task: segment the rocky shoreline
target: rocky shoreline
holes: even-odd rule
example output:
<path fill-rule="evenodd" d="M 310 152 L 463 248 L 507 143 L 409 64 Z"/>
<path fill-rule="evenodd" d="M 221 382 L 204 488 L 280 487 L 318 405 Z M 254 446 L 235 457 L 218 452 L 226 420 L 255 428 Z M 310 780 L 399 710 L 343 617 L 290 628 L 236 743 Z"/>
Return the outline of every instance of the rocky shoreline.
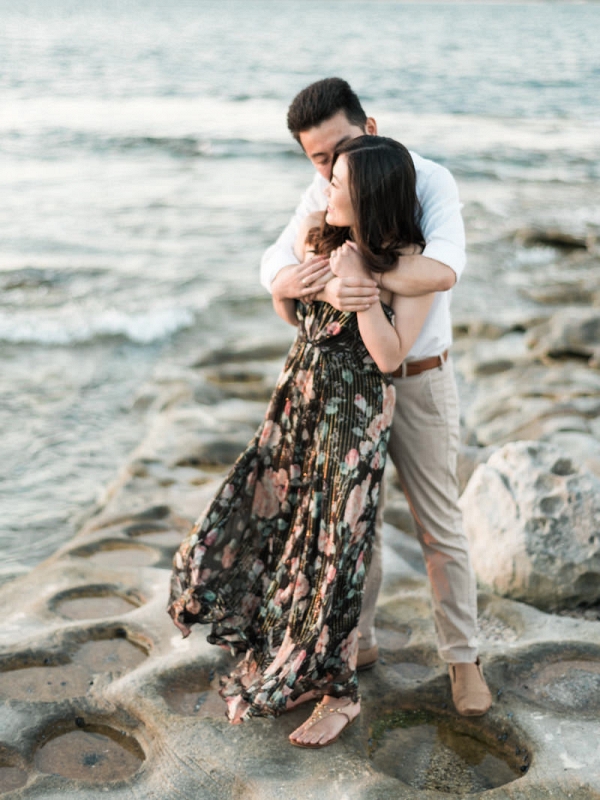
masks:
<path fill-rule="evenodd" d="M 452 709 L 447 674 L 437 655 L 425 573 L 407 505 L 389 469 L 385 537 L 385 580 L 378 606 L 379 665 L 360 676 L 364 710 L 359 721 L 336 745 L 315 753 L 288 747 L 287 736 L 307 712 L 300 709 L 276 720 L 257 719 L 238 727 L 229 726 L 215 686 L 230 660 L 219 649 L 208 646 L 200 629 L 184 641 L 165 612 L 171 553 L 258 425 L 290 340 L 285 335 L 234 345 L 198 358 L 141 390 L 138 402 L 151 409 L 152 426 L 76 538 L 35 569 L 0 588 L 0 796 L 18 800 L 66 798 L 198 798 L 383 800 L 485 797 L 491 800 L 600 799 L 600 756 L 597 719 L 600 712 L 600 288 L 595 241 L 550 231 L 521 233 L 523 241 L 551 243 L 565 267 L 562 286 L 528 288 L 538 313 L 456 320 L 454 358 L 459 379 L 464 421 L 460 472 L 466 531 L 482 547 L 473 554 L 480 584 L 481 655 L 494 696 L 493 708 L 483 719 L 460 719 Z"/>

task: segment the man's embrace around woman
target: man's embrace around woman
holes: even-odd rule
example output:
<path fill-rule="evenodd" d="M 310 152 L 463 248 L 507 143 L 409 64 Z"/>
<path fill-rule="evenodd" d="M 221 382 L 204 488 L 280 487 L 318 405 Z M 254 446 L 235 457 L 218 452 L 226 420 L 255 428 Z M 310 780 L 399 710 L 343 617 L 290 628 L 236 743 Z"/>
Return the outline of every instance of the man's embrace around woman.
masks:
<path fill-rule="evenodd" d="M 443 254 L 443 234 L 444 222 L 419 186 L 419 172 L 430 168 L 395 141 L 377 136 L 373 120 L 367 120 L 349 86 L 336 78 L 308 86 L 291 105 L 288 119 L 304 120 L 293 132 L 323 177 L 323 198 L 316 193 L 317 207 L 298 214 L 263 260 L 263 279 L 272 286 L 275 310 L 299 329 L 260 428 L 175 556 L 169 612 L 185 636 L 194 622 L 211 623 L 210 641 L 243 656 L 221 685 L 233 724 L 255 715 L 276 715 L 309 701 L 320 700 L 308 720 L 290 735 L 292 745 L 318 748 L 332 743 L 361 712 L 356 670 L 378 659 L 373 627 L 375 602 L 381 576 L 378 512 L 388 442 L 416 520 L 432 584 L 440 652 L 449 662 L 455 703 L 460 713 L 483 714 L 491 702 L 475 653 L 475 586 L 453 492 L 458 420 L 450 400 L 454 384 L 446 350 L 450 342 L 447 302 L 428 278 L 449 269 L 426 253 Z M 406 266 L 411 291 L 398 291 L 398 276 Z M 442 352 L 416 358 L 434 341 Z M 433 425 L 436 454 L 430 453 L 432 431 L 420 425 Z M 366 571 L 371 585 L 363 607 Z M 420 456 L 419 470 L 410 471 Z"/>

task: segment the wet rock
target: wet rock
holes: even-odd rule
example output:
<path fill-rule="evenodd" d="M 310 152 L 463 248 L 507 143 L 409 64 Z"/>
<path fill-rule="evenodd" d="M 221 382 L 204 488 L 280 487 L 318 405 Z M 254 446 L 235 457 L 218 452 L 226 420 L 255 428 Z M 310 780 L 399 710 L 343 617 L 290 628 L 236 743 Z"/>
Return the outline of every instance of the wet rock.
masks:
<path fill-rule="evenodd" d="M 594 434 L 592 425 L 592 434 L 570 431 L 558 431 L 548 435 L 543 440 L 557 447 L 565 453 L 582 467 L 590 471 L 600 478 L 600 438 Z"/>
<path fill-rule="evenodd" d="M 218 691 L 219 675 L 232 668 L 229 654 L 208 645 L 200 627 L 184 641 L 165 612 L 171 556 L 192 522 L 215 492 L 230 462 L 246 444 L 264 415 L 265 402 L 248 398 L 263 391 L 278 372 L 288 344 L 282 341 L 260 349 L 248 342 L 200 357 L 195 368 L 166 371 L 143 389 L 137 402 L 155 415 L 147 436 L 104 494 L 100 507 L 75 538 L 47 561 L 0 590 L 0 792 L 20 800 L 181 799 L 243 800 L 403 800 L 478 797 L 483 793 L 506 800 L 589 800 L 600 797 L 596 713 L 584 713 L 586 695 L 598 690 L 600 640 L 599 603 L 588 603 L 562 617 L 495 594 L 480 594 L 480 652 L 494 698 L 494 708 L 482 719 L 461 719 L 454 713 L 446 667 L 437 655 L 429 586 L 420 545 L 409 531 L 413 521 L 392 469 L 386 474 L 389 491 L 383 540 L 384 578 L 376 616 L 379 661 L 372 671 L 359 674 L 364 713 L 331 747 L 309 753 L 289 746 L 286 738 L 311 710 L 302 707 L 277 719 L 256 719 L 235 728 L 227 723 Z M 548 315 L 509 309 L 500 322 L 469 320 L 455 350 L 466 358 L 464 388 L 471 425 L 459 461 L 462 484 L 485 468 L 501 438 L 534 429 L 593 464 L 600 423 L 596 418 L 600 376 L 579 362 L 543 367 L 523 346 L 523 332 Z M 569 480 L 566 455 L 538 491 L 537 501 L 549 497 L 544 518 L 563 513 L 554 507 L 555 483 Z M 506 485 L 500 481 L 498 494 L 486 495 L 483 510 L 504 519 Z M 496 341 L 474 344 L 475 333 Z"/>
<path fill-rule="evenodd" d="M 523 287 L 520 291 L 522 295 L 536 302 L 553 305 L 594 304 L 598 290 L 598 284 L 596 280 L 590 279 L 581 279 L 577 281 L 564 281 L 549 285 L 545 284 L 539 286 Z"/>
<path fill-rule="evenodd" d="M 222 348 L 214 349 L 207 353 L 198 356 L 193 362 L 192 367 L 199 368 L 227 364 L 245 364 L 249 362 L 266 362 L 281 359 L 282 362 L 289 349 L 294 333 L 290 326 L 288 337 L 282 337 L 281 341 L 265 340 L 256 340 L 249 342 L 240 342 L 236 344 L 230 344 Z"/>
<path fill-rule="evenodd" d="M 596 238 L 592 233 L 583 235 L 574 234 L 555 228 L 533 228 L 524 228 L 518 231 L 515 238 L 522 244 L 526 246 L 547 245 L 562 249 L 581 249 L 592 250 L 595 244 Z"/>
<path fill-rule="evenodd" d="M 486 463 L 489 458 L 497 449 L 495 446 L 481 447 L 463 444 L 460 448 L 457 460 L 457 474 L 459 485 L 459 493 L 462 494 L 475 470 L 481 464 Z"/>
<path fill-rule="evenodd" d="M 521 439 L 533 440 L 549 437 L 559 431 L 577 432 L 590 435 L 594 432 L 594 422 L 600 410 L 600 375 L 581 363 L 564 362 L 545 366 L 538 364 L 524 364 L 504 373 L 477 379 L 475 396 L 465 413 L 465 421 L 468 429 L 476 432 L 477 441 L 481 446 L 498 445 Z"/>
<path fill-rule="evenodd" d="M 590 472 L 578 468 L 574 462 L 554 447 L 543 443 L 517 442 L 505 446 L 492 455 L 486 464 L 477 468 L 461 499 L 466 533 L 470 541 L 474 567 L 481 583 L 495 592 L 545 609 L 594 602 L 600 598 L 600 480 Z"/>
<path fill-rule="evenodd" d="M 527 337 L 527 343 L 533 354 L 539 356 L 558 356 L 563 355 L 572 356 L 591 357 L 594 364 L 600 356 L 600 309 L 588 308 L 568 308 L 557 312 L 545 322 L 531 329 Z"/>
<path fill-rule="evenodd" d="M 479 341 L 471 344 L 467 352 L 461 361 L 461 371 L 469 378 L 474 379 L 507 371 L 519 365 L 529 363 L 531 359 L 531 353 L 527 350 L 524 333 L 512 332 L 491 341 Z"/>

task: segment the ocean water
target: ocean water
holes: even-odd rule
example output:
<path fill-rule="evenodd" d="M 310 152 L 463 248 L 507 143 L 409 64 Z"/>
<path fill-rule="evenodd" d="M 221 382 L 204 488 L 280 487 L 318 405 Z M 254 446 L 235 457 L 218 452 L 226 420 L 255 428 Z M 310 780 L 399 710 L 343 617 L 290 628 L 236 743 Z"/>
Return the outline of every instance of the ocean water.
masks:
<path fill-rule="evenodd" d="M 313 173 L 284 126 L 288 102 L 307 83 L 331 74 L 347 77 L 384 133 L 451 168 L 460 185 L 469 242 L 469 267 L 452 300 L 455 314 L 492 314 L 528 305 L 519 289 L 531 282 L 555 280 L 560 272 L 550 248 L 523 251 L 514 241 L 515 230 L 531 225 L 558 226 L 577 235 L 599 229 L 600 117 L 599 3 L 409 3 L 337 0 L 228 0 L 173 3 L 169 0 L 0 0 L 0 358 L 0 579 L 30 568 L 69 538 L 149 424 L 148 413 L 136 400 L 144 383 L 171 364 L 187 364 L 198 349 L 263 332 L 276 323 L 258 279 L 259 256 L 283 226 Z"/>

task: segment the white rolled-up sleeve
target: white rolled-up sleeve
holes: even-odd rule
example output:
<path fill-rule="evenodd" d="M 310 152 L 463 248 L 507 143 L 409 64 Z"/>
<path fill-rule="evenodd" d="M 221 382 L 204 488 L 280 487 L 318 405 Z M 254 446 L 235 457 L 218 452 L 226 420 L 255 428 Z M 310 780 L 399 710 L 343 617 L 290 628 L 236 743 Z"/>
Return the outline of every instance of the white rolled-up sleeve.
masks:
<path fill-rule="evenodd" d="M 412 154 L 417 171 L 417 192 L 422 210 L 421 227 L 426 243 L 423 255 L 449 266 L 455 273 L 458 282 L 466 264 L 465 241 L 465 231 L 461 211 L 462 207 L 456 183 L 448 169 L 436 163 Z"/>
<path fill-rule="evenodd" d="M 276 241 L 264 253 L 261 260 L 260 273 L 261 284 L 270 292 L 272 282 L 279 271 L 287 265 L 299 263 L 294 251 L 294 247 L 300 226 L 304 219 L 310 214 L 326 208 L 326 198 L 323 191 L 328 182 L 317 173 L 312 182 L 303 194 L 301 199 L 292 217 Z"/>

